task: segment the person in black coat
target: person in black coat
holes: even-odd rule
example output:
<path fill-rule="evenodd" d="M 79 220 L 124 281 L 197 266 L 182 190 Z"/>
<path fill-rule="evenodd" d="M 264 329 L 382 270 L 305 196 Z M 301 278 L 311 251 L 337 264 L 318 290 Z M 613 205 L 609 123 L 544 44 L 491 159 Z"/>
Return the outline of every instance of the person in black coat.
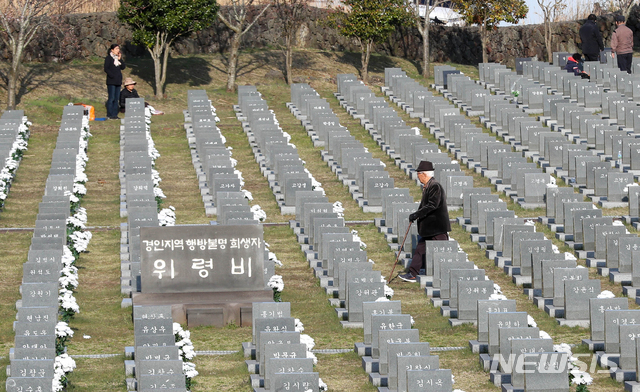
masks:
<path fill-rule="evenodd" d="M 582 42 L 582 51 L 586 61 L 598 61 L 600 53 L 604 48 L 602 35 L 598 26 L 596 23 L 597 18 L 595 14 L 590 14 L 587 19 L 587 20 L 579 30 L 579 35 Z"/>
<path fill-rule="evenodd" d="M 426 246 L 425 241 L 442 240 L 449 240 L 448 233 L 451 229 L 446 199 L 446 195 L 442 185 L 433 178 L 434 174 L 433 164 L 428 161 L 422 161 L 417 168 L 418 178 L 423 186 L 422 198 L 418 210 L 408 216 L 411 223 L 417 221 L 419 238 L 408 273 L 399 275 L 402 280 L 410 282 L 416 282 L 420 269 L 423 268 Z"/>
<path fill-rule="evenodd" d="M 121 70 L 125 68 L 125 64 L 122 58 L 119 45 L 117 44 L 112 44 L 106 57 L 104 63 L 104 71 L 107 75 L 106 80 L 108 95 L 108 99 L 106 103 L 107 115 L 108 119 L 118 119 L 119 103 L 120 87 L 122 84 L 122 74 Z"/>

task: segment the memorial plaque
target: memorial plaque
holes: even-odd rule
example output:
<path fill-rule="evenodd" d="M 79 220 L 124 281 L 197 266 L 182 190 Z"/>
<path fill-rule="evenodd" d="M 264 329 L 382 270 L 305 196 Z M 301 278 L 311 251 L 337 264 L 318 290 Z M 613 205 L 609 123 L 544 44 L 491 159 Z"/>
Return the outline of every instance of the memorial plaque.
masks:
<path fill-rule="evenodd" d="M 564 300 L 565 320 L 588 320 L 589 312 L 589 298 L 595 298 L 600 294 L 601 290 L 600 280 L 576 280 L 572 281 L 566 281 L 564 287 Z"/>
<path fill-rule="evenodd" d="M 140 229 L 142 270 L 141 279 L 143 293 L 163 293 L 234 291 L 247 291 L 264 290 L 264 275 L 262 274 L 264 257 L 263 228 L 259 225 L 244 225 L 236 226 L 228 225 L 223 227 L 212 226 L 184 227 L 144 227 Z"/>
<path fill-rule="evenodd" d="M 427 366 L 431 369 L 435 369 L 439 368 L 439 356 L 430 356 L 430 345 L 426 342 L 413 342 L 409 343 L 389 343 L 387 347 L 388 367 L 388 385 L 392 390 L 395 386 L 397 391 L 406 390 L 406 370 L 416 370 L 411 367 L 407 368 L 408 364 L 412 363 L 411 358 L 414 359 L 413 364 L 423 363 L 422 367 Z M 426 364 L 421 361 L 432 361 Z M 428 357 L 429 359 L 423 358 Z"/>
<path fill-rule="evenodd" d="M 568 355 L 565 353 L 549 352 L 545 353 L 525 354 L 524 362 L 534 364 L 536 370 L 524 372 L 524 390 L 531 392 L 543 392 L 547 391 L 562 392 L 570 392 L 567 370 Z"/>
<path fill-rule="evenodd" d="M 485 280 L 481 281 L 462 281 L 458 282 L 458 320 L 477 320 L 477 300 L 487 300 L 493 294 L 494 288 L 494 283 L 490 280 Z"/>
<path fill-rule="evenodd" d="M 500 330 L 504 328 L 520 328 L 528 326 L 527 316 L 527 312 L 500 312 L 496 313 L 488 313 L 488 333 L 489 355 L 492 356 L 499 353 L 500 342 L 499 335 Z"/>
<path fill-rule="evenodd" d="M 626 325 L 635 325 L 640 324 L 640 310 L 607 310 L 604 312 L 605 352 L 613 354 L 620 352 L 620 327 Z"/>
<path fill-rule="evenodd" d="M 364 333 L 364 344 L 372 344 L 371 316 L 378 315 L 388 315 L 401 314 L 401 301 L 383 301 L 381 302 L 363 302 L 362 307 L 363 305 Z"/>
<path fill-rule="evenodd" d="M 299 392 L 314 391 L 319 389 L 319 376 L 317 372 L 311 373 L 307 372 L 301 373 L 274 373 L 274 377 L 270 384 L 271 390 L 275 392 Z"/>
<path fill-rule="evenodd" d="M 266 390 L 270 390 L 272 381 L 274 380 L 276 374 L 306 373 L 313 373 L 313 358 L 268 358 L 270 372 L 265 374 L 264 385 Z"/>
<path fill-rule="evenodd" d="M 453 385 L 451 374 L 451 370 L 448 369 L 444 370 L 441 369 L 437 370 L 407 370 L 407 392 L 429 391 L 430 392 L 451 392 Z"/>
<path fill-rule="evenodd" d="M 628 302 L 627 298 L 590 298 L 589 303 L 589 307 L 591 339 L 593 341 L 604 341 L 605 337 L 604 324 L 604 317 L 605 311 L 612 310 L 628 310 Z"/>
<path fill-rule="evenodd" d="M 48 392 L 52 391 L 52 378 L 21 377 L 8 377 L 6 383 L 6 392 L 16 392 L 35 391 Z"/>
<path fill-rule="evenodd" d="M 477 300 L 477 312 L 478 316 L 477 320 L 478 342 L 484 343 L 488 343 L 488 313 L 511 312 L 516 312 L 516 300 Z"/>

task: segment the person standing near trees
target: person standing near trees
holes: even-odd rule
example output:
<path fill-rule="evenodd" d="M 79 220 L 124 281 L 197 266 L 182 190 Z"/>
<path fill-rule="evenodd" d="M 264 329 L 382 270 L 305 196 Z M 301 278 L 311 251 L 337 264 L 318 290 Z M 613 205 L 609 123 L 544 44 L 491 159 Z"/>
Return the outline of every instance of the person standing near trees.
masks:
<path fill-rule="evenodd" d="M 618 66 L 621 71 L 625 71 L 630 74 L 633 54 L 633 31 L 627 27 L 625 23 L 625 17 L 622 15 L 616 15 L 615 22 L 617 27 L 615 31 L 613 32 L 611 40 L 612 56 L 616 55 L 617 57 Z"/>
<path fill-rule="evenodd" d="M 416 170 L 419 180 L 423 187 L 422 197 L 418 210 L 408 216 L 411 223 L 417 221 L 419 238 L 411 263 L 409 267 L 409 272 L 399 275 L 399 278 L 407 282 L 416 282 L 420 269 L 423 268 L 426 246 L 425 241 L 448 240 L 448 233 L 451 229 L 445 192 L 441 184 L 436 181 L 434 177 L 434 168 L 432 162 L 428 161 L 421 161 Z"/>
<path fill-rule="evenodd" d="M 596 22 L 597 18 L 595 14 L 590 14 L 587 19 L 587 20 L 579 30 L 579 35 L 582 42 L 582 51 L 586 61 L 598 61 L 600 52 L 604 49 L 603 39 L 599 28 Z"/>
<path fill-rule="evenodd" d="M 119 45 L 117 44 L 112 44 L 106 57 L 104 63 L 104 72 L 107 74 L 106 81 L 108 95 L 108 99 L 106 103 L 107 115 L 108 119 L 118 119 L 120 89 L 122 82 L 122 74 L 121 70 L 125 68 L 125 64 L 122 58 Z"/>

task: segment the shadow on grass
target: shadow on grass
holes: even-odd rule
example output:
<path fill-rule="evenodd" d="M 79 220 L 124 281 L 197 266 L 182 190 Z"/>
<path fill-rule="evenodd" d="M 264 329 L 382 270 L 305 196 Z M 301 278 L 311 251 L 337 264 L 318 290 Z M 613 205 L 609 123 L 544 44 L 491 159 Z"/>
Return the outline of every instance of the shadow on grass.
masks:
<path fill-rule="evenodd" d="M 212 83 L 212 79 L 210 75 L 211 66 L 210 62 L 203 58 L 196 56 L 180 57 L 177 58 L 169 57 L 167 67 L 167 72 L 166 81 L 175 84 L 185 84 L 191 87 L 206 86 Z M 155 94 L 155 75 L 153 62 L 149 55 L 144 57 L 130 59 L 127 64 L 131 70 L 131 74 L 140 79 L 153 88 Z"/>
<path fill-rule="evenodd" d="M 362 69 L 361 52 L 344 52 L 340 53 L 326 52 L 321 52 L 327 59 L 349 65 L 355 67 L 359 72 L 359 76 L 362 77 Z M 369 62 L 368 70 L 369 74 L 374 73 L 383 73 L 385 68 L 395 67 L 396 65 L 392 58 L 386 55 L 372 52 Z"/>
<path fill-rule="evenodd" d="M 21 103 L 23 97 L 44 85 L 58 87 L 62 87 L 66 83 L 53 83 L 52 80 L 58 68 L 54 65 L 48 64 L 31 64 L 27 67 L 22 67 L 17 83 L 16 95 L 15 100 L 16 106 Z M 9 68 L 7 64 L 0 69 L 0 79 L 2 82 L 0 88 L 6 92 L 8 91 L 8 86 Z"/>

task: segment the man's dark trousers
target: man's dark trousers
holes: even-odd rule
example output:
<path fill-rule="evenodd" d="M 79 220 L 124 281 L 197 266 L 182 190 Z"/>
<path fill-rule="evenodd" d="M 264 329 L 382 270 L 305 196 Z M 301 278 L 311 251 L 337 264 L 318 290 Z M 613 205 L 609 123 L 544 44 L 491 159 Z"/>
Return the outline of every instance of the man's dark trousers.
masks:
<path fill-rule="evenodd" d="M 426 251 L 426 241 L 434 241 L 438 240 L 443 241 L 449 240 L 448 234 L 440 234 L 430 237 L 425 238 L 419 237 L 417 246 L 413 254 L 412 261 L 409 268 L 410 272 L 413 276 L 417 277 L 421 268 L 423 268 L 424 258 Z"/>

